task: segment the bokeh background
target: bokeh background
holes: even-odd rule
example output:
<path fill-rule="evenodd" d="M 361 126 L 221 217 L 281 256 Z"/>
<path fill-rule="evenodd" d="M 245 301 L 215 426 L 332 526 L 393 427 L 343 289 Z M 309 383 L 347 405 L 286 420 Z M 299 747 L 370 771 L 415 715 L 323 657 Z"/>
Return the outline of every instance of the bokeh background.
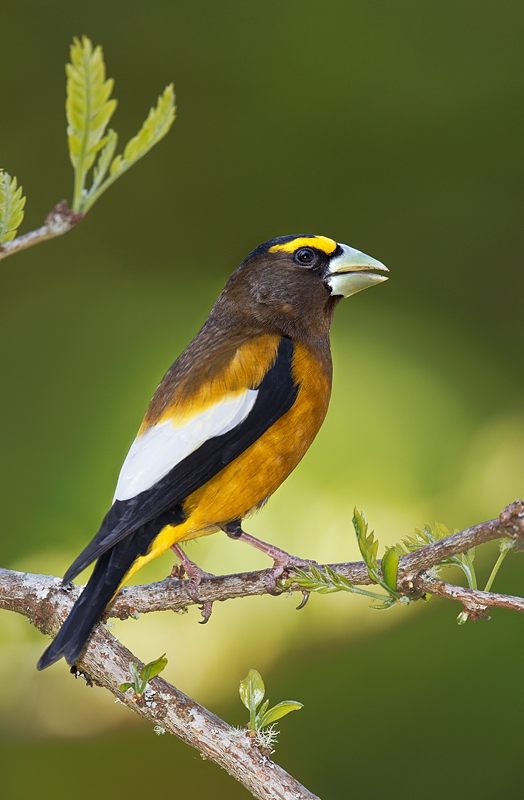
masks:
<path fill-rule="evenodd" d="M 333 327 L 334 393 L 328 420 L 305 460 L 248 530 L 306 557 L 332 561 L 357 558 L 350 520 L 354 504 L 365 510 L 382 543 L 392 543 L 428 520 L 459 528 L 494 516 L 524 491 L 523 238 L 524 7 L 518 1 L 254 0 L 92 1 L 88 4 L 18 2 L 2 8 L 0 165 L 21 181 L 29 199 L 23 231 L 38 226 L 56 201 L 72 195 L 72 173 L 65 145 L 64 68 L 71 36 L 85 34 L 103 45 L 119 106 L 113 121 L 123 143 L 134 134 L 165 84 L 175 80 L 180 115 L 168 137 L 108 191 L 81 226 L 67 236 L 4 261 L 0 267 L 1 565 L 60 575 L 93 534 L 110 501 L 119 468 L 159 378 L 203 322 L 227 275 L 253 247 L 272 236 L 303 231 L 326 234 L 383 260 L 392 271 L 389 283 L 340 304 Z M 282 721 L 276 760 L 324 798 L 401 798 L 412 792 L 433 798 L 521 796 L 524 628 L 521 616 L 494 612 L 492 621 L 456 626 L 457 605 L 441 601 L 376 613 L 350 595 L 314 598 L 297 614 L 295 598 L 255 599 L 219 605 L 207 627 L 197 626 L 198 612 L 150 615 L 115 626 L 116 633 L 144 662 L 168 652 L 167 678 L 234 724 L 246 721 L 236 689 L 251 666 L 263 672 L 270 700 L 298 699 L 305 708 Z M 72 679 L 64 662 L 39 675 L 33 667 L 46 642 L 25 620 L 0 611 L 0 767 L 5 800 L 143 796 L 248 797 L 229 777 L 168 735 L 161 737 L 102 692 Z M 218 573 L 266 565 L 258 554 L 217 534 L 188 550 L 206 569 Z M 500 591 L 524 594 L 524 558 L 511 555 L 495 584 Z M 157 560 L 139 579 L 160 579 L 171 570 L 170 558 Z M 476 555 L 482 580 L 496 557 L 495 545 Z"/>

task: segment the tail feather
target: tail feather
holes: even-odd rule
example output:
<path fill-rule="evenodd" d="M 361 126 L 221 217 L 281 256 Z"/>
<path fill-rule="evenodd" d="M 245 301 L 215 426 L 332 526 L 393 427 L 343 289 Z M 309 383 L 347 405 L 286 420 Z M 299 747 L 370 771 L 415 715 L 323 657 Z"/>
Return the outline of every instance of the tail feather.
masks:
<path fill-rule="evenodd" d="M 37 670 L 43 670 L 63 657 L 71 666 L 76 662 L 87 642 L 92 631 L 138 557 L 147 553 L 153 541 L 164 526 L 162 523 L 152 522 L 142 527 L 99 557 L 89 581 L 68 616 L 55 639 L 43 654 L 37 665 Z"/>

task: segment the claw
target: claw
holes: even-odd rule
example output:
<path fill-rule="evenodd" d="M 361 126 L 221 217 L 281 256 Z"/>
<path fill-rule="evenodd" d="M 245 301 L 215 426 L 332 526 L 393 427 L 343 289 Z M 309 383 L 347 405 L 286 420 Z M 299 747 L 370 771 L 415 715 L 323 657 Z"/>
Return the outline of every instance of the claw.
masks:
<path fill-rule="evenodd" d="M 215 577 L 214 575 L 203 570 L 194 562 L 190 560 L 179 545 L 175 544 L 171 548 L 181 561 L 180 565 L 175 565 L 171 573 L 171 577 L 182 579 L 185 573 L 187 577 L 186 584 L 186 590 L 189 596 L 194 603 L 202 603 L 200 609 L 203 619 L 199 624 L 206 624 L 210 617 L 212 612 L 212 602 L 202 602 L 198 595 L 198 587 L 203 579 Z"/>
<path fill-rule="evenodd" d="M 213 601 L 209 601 L 202 604 L 199 608 L 203 619 L 198 622 L 203 625 L 207 623 L 212 613 L 213 607 Z"/>
<path fill-rule="evenodd" d="M 302 600 L 298 606 L 297 606 L 296 610 L 300 610 L 305 607 L 308 601 L 311 593 L 305 590 L 302 590 L 302 594 L 303 596 Z"/>

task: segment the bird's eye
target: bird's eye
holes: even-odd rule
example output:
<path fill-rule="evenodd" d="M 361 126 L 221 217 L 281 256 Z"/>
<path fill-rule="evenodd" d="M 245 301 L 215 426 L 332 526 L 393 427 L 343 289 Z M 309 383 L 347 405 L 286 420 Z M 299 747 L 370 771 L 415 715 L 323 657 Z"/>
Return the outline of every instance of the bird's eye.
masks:
<path fill-rule="evenodd" d="M 314 249 L 307 247 L 305 247 L 298 250 L 295 255 L 295 261 L 301 265 L 309 265 L 313 263 L 316 255 Z"/>

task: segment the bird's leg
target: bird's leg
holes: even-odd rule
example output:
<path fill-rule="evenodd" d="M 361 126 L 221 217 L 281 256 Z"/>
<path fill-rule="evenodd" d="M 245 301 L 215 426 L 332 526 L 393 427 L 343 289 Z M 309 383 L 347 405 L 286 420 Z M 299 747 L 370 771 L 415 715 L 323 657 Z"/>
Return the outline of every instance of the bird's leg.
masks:
<path fill-rule="evenodd" d="M 276 595 L 281 593 L 282 591 L 278 585 L 278 581 L 282 576 L 285 571 L 294 567 L 306 567 L 313 564 L 318 564 L 313 560 L 304 559 L 294 556 L 279 548 L 263 541 L 243 531 L 240 520 L 235 520 L 219 527 L 231 538 L 248 543 L 267 555 L 272 559 L 274 563 L 266 578 L 269 592 Z"/>
<path fill-rule="evenodd" d="M 181 562 L 179 567 L 175 565 L 172 572 L 171 577 L 183 578 L 184 573 L 189 580 L 190 588 L 188 588 L 188 593 L 192 593 L 194 589 L 196 589 L 203 579 L 213 577 L 214 575 L 205 571 L 189 558 L 179 544 L 173 544 L 171 548 Z"/>
<path fill-rule="evenodd" d="M 186 589 L 188 594 L 195 603 L 200 602 L 197 589 L 203 579 L 216 576 L 203 570 L 193 561 L 187 555 L 179 544 L 175 544 L 170 547 L 180 561 L 180 566 L 175 565 L 169 577 L 182 579 L 187 574 L 187 585 Z M 203 619 L 201 624 L 205 624 L 210 618 L 212 611 L 212 602 L 203 602 L 200 608 Z"/>

